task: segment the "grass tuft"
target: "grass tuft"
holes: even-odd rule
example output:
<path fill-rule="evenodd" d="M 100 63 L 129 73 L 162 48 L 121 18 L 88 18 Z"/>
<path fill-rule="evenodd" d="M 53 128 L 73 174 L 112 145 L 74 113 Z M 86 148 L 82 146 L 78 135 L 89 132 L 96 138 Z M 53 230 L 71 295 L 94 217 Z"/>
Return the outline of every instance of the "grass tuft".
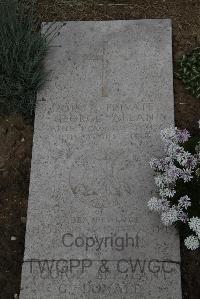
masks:
<path fill-rule="evenodd" d="M 35 106 L 36 93 L 44 83 L 47 75 L 45 71 L 43 62 L 49 47 L 48 34 L 41 34 L 39 30 L 39 24 L 33 6 L 28 5 L 28 6 L 21 2 L 14 0 L 5 0 L 0 2 L 0 113 L 8 113 L 19 112 L 27 115 L 33 115 Z"/>

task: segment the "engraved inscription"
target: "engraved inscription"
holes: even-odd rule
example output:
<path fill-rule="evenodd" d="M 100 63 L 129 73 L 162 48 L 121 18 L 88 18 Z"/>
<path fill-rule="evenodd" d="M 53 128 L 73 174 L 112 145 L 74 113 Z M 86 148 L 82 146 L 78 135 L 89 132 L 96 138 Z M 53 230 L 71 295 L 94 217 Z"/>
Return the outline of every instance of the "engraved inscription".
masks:
<path fill-rule="evenodd" d="M 137 176 L 140 172 L 141 163 L 141 159 L 138 154 L 134 154 L 134 150 L 130 152 L 123 150 L 113 150 L 110 149 L 106 150 L 98 150 L 80 155 L 75 161 L 72 166 L 70 172 L 69 182 L 73 195 L 82 202 L 87 205 L 99 208 L 103 208 L 113 206 L 123 205 L 122 197 L 127 200 L 131 198 L 139 186 L 140 185 L 132 181 L 133 175 Z"/>

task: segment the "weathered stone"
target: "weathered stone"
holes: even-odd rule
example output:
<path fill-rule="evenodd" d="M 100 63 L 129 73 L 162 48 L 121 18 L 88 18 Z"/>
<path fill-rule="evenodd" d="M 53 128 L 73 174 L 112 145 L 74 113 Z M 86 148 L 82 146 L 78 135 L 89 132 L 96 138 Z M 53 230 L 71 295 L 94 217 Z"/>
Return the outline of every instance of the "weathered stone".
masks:
<path fill-rule="evenodd" d="M 60 33 L 53 42 L 51 50 L 46 61 L 47 68 L 51 73 L 48 83 L 38 96 L 36 114 L 26 238 L 26 242 L 20 299 L 44 298 L 61 299 L 125 298 L 144 299 L 181 299 L 181 292 L 179 240 L 177 232 L 170 228 L 166 229 L 160 223 L 159 217 L 149 212 L 146 205 L 148 200 L 155 191 L 153 175 L 148 163 L 151 157 L 162 154 L 162 148 L 159 136 L 160 129 L 174 123 L 174 115 L 171 29 L 170 20 L 141 20 L 135 21 L 92 22 L 68 22 L 60 29 Z"/>

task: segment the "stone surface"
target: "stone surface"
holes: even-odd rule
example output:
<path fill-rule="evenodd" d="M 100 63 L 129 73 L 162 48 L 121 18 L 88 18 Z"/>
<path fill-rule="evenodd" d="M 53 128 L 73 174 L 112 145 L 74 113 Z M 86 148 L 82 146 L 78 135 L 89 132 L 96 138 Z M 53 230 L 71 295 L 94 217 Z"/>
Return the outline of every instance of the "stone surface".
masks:
<path fill-rule="evenodd" d="M 170 228 L 166 229 L 160 223 L 158 216 L 148 211 L 146 204 L 148 200 L 155 191 L 152 171 L 149 166 L 150 157 L 162 154 L 162 148 L 159 136 L 160 129 L 174 123 L 174 117 L 172 56 L 172 32 L 170 20 L 140 20 L 136 21 L 82 22 L 57 23 L 60 33 L 52 43 L 52 48 L 46 60 L 46 68 L 51 71 L 48 83 L 38 95 L 36 114 L 27 224 L 26 241 L 20 299 L 50 298 L 55 299 L 131 298 L 138 299 L 181 299 L 181 289 L 179 240 L 177 232 Z M 43 30 L 50 25 L 44 23 Z"/>

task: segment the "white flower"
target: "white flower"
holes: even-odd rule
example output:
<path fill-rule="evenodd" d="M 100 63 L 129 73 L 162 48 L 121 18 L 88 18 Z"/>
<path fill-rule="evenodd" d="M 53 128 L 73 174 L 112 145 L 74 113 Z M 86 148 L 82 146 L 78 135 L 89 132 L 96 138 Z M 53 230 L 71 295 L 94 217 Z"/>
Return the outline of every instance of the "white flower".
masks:
<path fill-rule="evenodd" d="M 189 218 L 188 219 L 188 214 L 183 211 L 182 209 L 178 209 L 178 219 L 184 223 L 187 223 Z"/>
<path fill-rule="evenodd" d="M 176 191 L 172 189 L 166 188 L 162 189 L 160 191 L 160 196 L 163 197 L 167 197 L 172 198 L 176 193 Z"/>
<path fill-rule="evenodd" d="M 198 157 L 197 159 L 196 155 L 193 155 L 191 154 L 188 159 L 185 165 L 185 167 L 189 169 L 193 169 L 197 166 L 198 162 Z"/>
<path fill-rule="evenodd" d="M 159 203 L 157 198 L 156 197 L 152 197 L 148 202 L 147 204 L 150 210 L 158 212 L 159 210 L 160 212 L 160 203 Z"/>
<path fill-rule="evenodd" d="M 167 157 L 163 159 L 152 158 L 150 161 L 150 164 L 151 168 L 155 170 L 156 171 L 165 171 L 166 167 L 168 167 L 171 162 L 172 164 L 172 160 L 169 158 Z"/>
<path fill-rule="evenodd" d="M 166 211 L 161 214 L 161 219 L 162 223 L 166 226 L 170 226 L 171 225 L 178 220 L 178 212 L 176 208 L 174 207 L 170 208 L 170 209 Z"/>
<path fill-rule="evenodd" d="M 183 180 L 184 182 L 188 182 L 192 180 L 193 176 L 192 173 L 194 172 L 190 169 L 183 169 L 180 176 Z"/>
<path fill-rule="evenodd" d="M 168 203 L 167 199 L 158 199 L 155 197 L 153 197 L 148 201 L 147 206 L 148 206 L 150 210 L 157 212 L 164 211 L 168 210 L 170 206 L 169 201 Z"/>
<path fill-rule="evenodd" d="M 176 132 L 177 128 L 175 126 L 175 128 L 171 126 L 171 127 L 161 130 L 161 138 L 163 141 L 168 143 L 169 142 L 177 141 Z"/>
<path fill-rule="evenodd" d="M 159 170 L 160 162 L 160 160 L 156 158 L 152 158 L 149 163 L 150 163 L 151 168 L 155 170 Z"/>
<path fill-rule="evenodd" d="M 191 199 L 186 195 L 181 197 L 180 198 L 178 201 L 178 205 L 179 207 L 187 209 L 190 205 L 191 207 Z"/>
<path fill-rule="evenodd" d="M 163 175 L 158 175 L 154 178 L 156 186 L 160 188 L 164 188 L 165 186 L 165 179 Z"/>
<path fill-rule="evenodd" d="M 179 143 L 184 143 L 188 141 L 188 140 L 191 136 L 188 130 L 185 129 L 181 130 L 178 129 L 176 133 L 177 134 L 177 138 Z"/>
<path fill-rule="evenodd" d="M 184 152 L 183 146 L 182 148 L 181 146 L 174 143 L 170 143 L 172 144 L 167 145 L 166 152 L 171 158 L 176 158 L 176 160 L 178 155 L 182 155 Z"/>
<path fill-rule="evenodd" d="M 199 241 L 197 237 L 193 235 L 191 235 L 185 239 L 184 242 L 185 246 L 189 249 L 191 250 L 195 250 L 195 249 L 199 248 Z"/>
<path fill-rule="evenodd" d="M 176 127 L 169 127 L 171 128 L 167 128 L 161 131 L 161 138 L 164 142 L 169 144 L 172 143 L 183 143 L 187 141 L 190 137 L 190 133 L 185 129 L 181 130 Z"/>
<path fill-rule="evenodd" d="M 159 163 L 158 161 L 160 161 L 156 158 L 152 158 L 149 163 L 151 168 L 155 170 L 157 170 Z"/>
<path fill-rule="evenodd" d="M 167 199 L 163 198 L 161 199 L 159 199 L 161 205 L 161 209 L 164 213 L 164 211 L 168 211 L 170 207 L 170 203 Z"/>
<path fill-rule="evenodd" d="M 179 165 L 184 166 L 186 165 L 188 160 L 190 159 L 192 155 L 188 152 L 186 151 L 184 151 L 176 155 L 176 160 L 181 164 Z"/>
<path fill-rule="evenodd" d="M 196 217 L 191 217 L 188 223 L 188 224 L 191 230 L 192 230 L 198 234 L 199 236 L 200 234 L 200 218 Z"/>
<path fill-rule="evenodd" d="M 180 176 L 182 172 L 182 170 L 174 165 L 170 165 L 168 169 L 166 170 L 167 176 L 171 182 L 176 182 L 176 181 Z"/>
<path fill-rule="evenodd" d="M 168 185 L 172 183 L 174 183 L 174 178 L 172 176 L 168 175 L 164 175 L 164 178 L 163 179 L 165 184 Z"/>
<path fill-rule="evenodd" d="M 192 204 L 192 199 L 187 196 L 187 195 L 180 197 L 177 204 L 172 206 L 174 200 L 173 198 L 179 188 L 179 182 L 182 184 L 192 181 L 192 180 L 196 174 L 200 178 L 200 141 L 195 148 L 195 155 L 185 150 L 184 144 L 188 141 L 191 136 L 188 130 L 186 129 L 181 130 L 176 127 L 171 127 L 161 130 L 161 138 L 164 144 L 165 157 L 161 158 L 152 158 L 150 162 L 151 168 L 156 172 L 155 183 L 158 189 L 161 198 L 152 197 L 149 201 L 148 204 L 149 209 L 153 211 L 159 212 L 161 216 L 161 220 L 164 225 L 169 226 L 179 221 L 186 225 L 188 224 L 189 228 L 194 231 L 194 235 L 190 235 L 184 240 L 185 246 L 189 249 L 194 250 L 200 247 L 200 217 L 195 217 L 189 218 L 187 210 Z M 200 129 L 200 121 L 199 119 L 198 124 Z"/>

